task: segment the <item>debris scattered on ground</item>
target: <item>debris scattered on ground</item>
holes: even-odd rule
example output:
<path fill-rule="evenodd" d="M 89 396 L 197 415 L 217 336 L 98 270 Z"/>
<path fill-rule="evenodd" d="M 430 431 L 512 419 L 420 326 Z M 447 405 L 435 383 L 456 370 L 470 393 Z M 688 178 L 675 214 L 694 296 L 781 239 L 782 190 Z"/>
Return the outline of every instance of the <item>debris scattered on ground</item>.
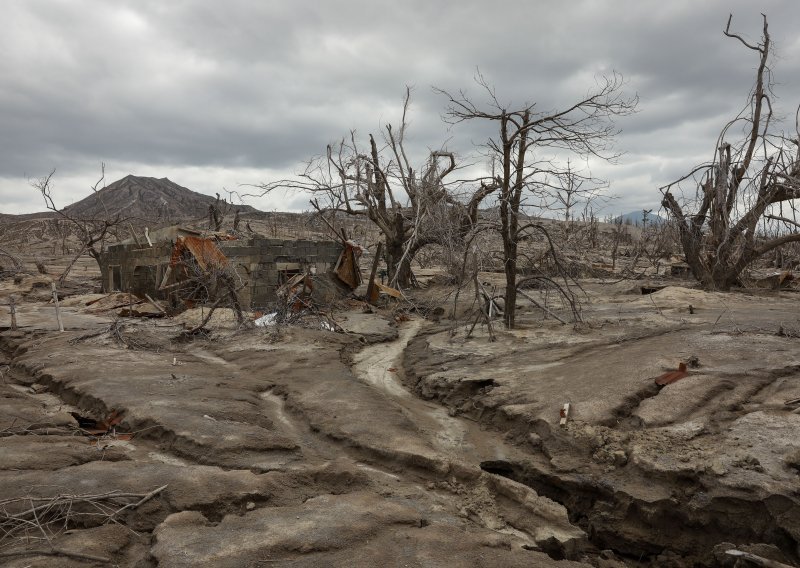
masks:
<path fill-rule="evenodd" d="M 656 378 L 655 381 L 656 385 L 665 386 L 678 381 L 688 376 L 687 367 L 686 363 L 680 362 L 677 371 L 670 371 Z"/>
<path fill-rule="evenodd" d="M 119 292 L 114 292 L 91 300 L 85 303 L 86 308 L 92 308 L 86 311 L 90 313 L 100 313 L 125 308 L 129 309 L 133 306 L 138 306 L 144 303 L 145 301 L 131 294 Z"/>
<path fill-rule="evenodd" d="M 84 416 L 76 412 L 69 412 L 77 422 L 81 431 L 90 436 L 101 436 L 114 433 L 116 426 L 122 421 L 123 417 L 122 413 L 116 410 L 112 410 L 106 418 L 99 420 Z"/>
<path fill-rule="evenodd" d="M 137 309 L 131 309 L 127 307 L 121 309 L 116 313 L 121 317 L 150 318 L 161 318 L 165 316 L 166 312 L 150 304 L 141 302 L 137 304 Z"/>
<path fill-rule="evenodd" d="M 275 292 L 279 302 L 285 303 L 285 309 L 291 313 L 298 313 L 306 309 L 312 309 L 312 295 L 314 287 L 311 273 L 298 273 L 291 278 Z"/>
<path fill-rule="evenodd" d="M 398 299 L 404 299 L 404 296 L 402 292 L 398 290 L 387 285 L 384 285 L 374 280 L 373 284 L 374 288 L 373 296 L 375 296 L 369 300 L 373 303 L 378 300 L 379 294 L 385 294 L 393 298 Z"/>
<path fill-rule="evenodd" d="M 253 321 L 257 327 L 264 327 L 276 325 L 278 323 L 277 319 L 278 315 L 277 312 L 273 312 L 264 315 Z"/>
<path fill-rule="evenodd" d="M 221 308 L 217 307 L 214 311 L 210 319 L 206 322 L 206 326 L 215 329 L 238 329 L 239 325 L 235 310 L 228 308 Z M 185 325 L 188 329 L 200 324 L 209 313 L 209 307 L 202 306 L 188 309 L 177 315 L 172 318 L 174 322 Z"/>
<path fill-rule="evenodd" d="M 165 301 L 126 293 L 74 296 L 61 302 L 65 316 L 85 318 L 55 339 L 45 286 L 18 304 L 23 331 L 3 333 L 5 359 L 0 361 L 0 491 L 29 509 L 61 496 L 39 519 L 25 517 L 28 563 L 58 563 L 33 554 L 91 557 L 124 565 L 131 559 L 169 559 L 207 551 L 233 566 L 270 561 L 386 565 L 385 549 L 410 539 L 420 556 L 408 556 L 409 565 L 422 558 L 455 562 L 444 545 L 461 535 L 477 552 L 459 564 L 476 566 L 476 559 L 504 566 L 594 565 L 701 566 L 733 549 L 752 554 L 738 563 L 767 559 L 796 562 L 796 483 L 800 465 L 800 392 L 797 387 L 794 294 L 767 290 L 725 294 L 681 287 L 665 279 L 588 284 L 585 326 L 565 326 L 542 318 L 535 302 L 554 310 L 544 288 L 524 288 L 517 329 L 499 331 L 493 344 L 479 326 L 470 340 L 449 332 L 460 306 L 452 298 L 453 281 L 410 292 L 374 285 L 384 301 L 371 308 L 335 275 L 292 265 L 281 272 L 280 301 L 263 305 L 242 326 L 231 309 L 221 306 L 207 327 L 237 331 L 206 335 L 211 341 L 177 342 L 174 327 L 204 321 L 209 301 L 170 319 Z M 501 313 L 501 274 L 481 273 L 477 285 L 491 291 L 477 298 L 493 316 Z M 120 529 L 134 539 L 113 549 L 94 546 L 92 529 Z M 174 491 L 134 514 L 118 510 L 168 482 Z M 23 551 L 22 532 L 0 542 L 0 553 Z M 335 529 L 341 549 L 308 539 Z M 126 424 L 136 425 L 137 433 L 120 433 L 121 413 L 95 411 L 124 407 Z M 202 547 L 186 544 L 199 529 L 209 536 Z M 434 323 L 418 317 L 429 298 Z M 81 515 L 51 522 L 67 506 Z M 169 320 L 119 319 L 155 313 Z M 110 499 L 91 500 L 107 489 L 120 488 Z M 644 289 L 650 297 L 625 295 L 622 289 Z M 608 263 L 591 261 L 595 271 L 614 271 Z M 295 525 L 312 527 L 299 541 Z M 737 543 L 718 548 L 728 535 L 736 535 Z M 241 542 L 255 542 L 255 550 L 242 551 Z M 392 301 L 407 292 L 412 303 Z M 153 436 L 139 436 L 139 429 L 153 428 Z M 589 534 L 568 520 L 580 519 Z M 83 516 L 97 506 L 103 514 Z M 632 509 L 649 515 L 630 517 Z"/>
<path fill-rule="evenodd" d="M 761 273 L 755 272 L 751 273 L 751 277 L 757 287 L 776 290 L 789 288 L 795 286 L 795 278 L 792 271 L 774 271 L 767 273 Z"/>
<path fill-rule="evenodd" d="M 22 545 L 38 541 L 43 537 L 50 548 L 40 550 L 34 549 L 4 549 L 0 553 L 0 557 L 47 555 L 72 557 L 79 559 L 110 562 L 108 558 L 92 556 L 76 551 L 72 552 L 54 547 L 51 542 L 81 519 L 90 526 L 106 523 L 118 523 L 123 521 L 123 513 L 140 507 L 167 489 L 168 485 L 164 485 L 144 494 L 113 490 L 98 494 L 61 494 L 49 497 L 28 494 L 0 499 L 0 530 L 3 534 L 3 540 L 12 540 Z"/>

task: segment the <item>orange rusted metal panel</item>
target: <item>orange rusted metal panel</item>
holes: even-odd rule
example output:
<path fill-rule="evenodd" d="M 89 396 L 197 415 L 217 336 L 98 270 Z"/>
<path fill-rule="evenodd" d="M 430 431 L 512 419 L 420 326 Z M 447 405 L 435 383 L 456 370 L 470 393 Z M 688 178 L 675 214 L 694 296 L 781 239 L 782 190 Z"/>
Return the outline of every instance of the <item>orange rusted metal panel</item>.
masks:
<path fill-rule="evenodd" d="M 178 238 L 174 247 L 170 262 L 170 266 L 175 266 L 180 263 L 183 251 L 186 250 L 194 257 L 201 269 L 206 270 L 213 268 L 223 267 L 227 265 L 228 260 L 212 239 L 206 239 L 198 237 L 188 236 Z"/>
<path fill-rule="evenodd" d="M 356 289 L 361 283 L 362 280 L 358 261 L 362 252 L 362 248 L 348 241 L 336 265 L 335 272 L 338 278 L 352 289 Z"/>
<path fill-rule="evenodd" d="M 389 286 L 384 285 L 374 280 L 374 286 L 379 292 L 384 293 L 388 295 L 397 299 L 403 299 L 403 295 L 402 292 L 396 289 Z"/>
<path fill-rule="evenodd" d="M 664 386 L 678 381 L 688 376 L 687 367 L 686 363 L 680 363 L 677 371 L 671 371 L 664 374 L 660 376 L 655 379 L 655 383 L 660 386 Z"/>

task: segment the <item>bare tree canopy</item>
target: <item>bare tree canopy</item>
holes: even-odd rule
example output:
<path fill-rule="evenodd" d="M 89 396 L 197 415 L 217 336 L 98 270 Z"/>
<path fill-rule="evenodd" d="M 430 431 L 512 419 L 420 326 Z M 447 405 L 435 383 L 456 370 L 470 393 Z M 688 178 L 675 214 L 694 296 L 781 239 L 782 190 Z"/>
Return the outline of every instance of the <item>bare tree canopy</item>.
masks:
<path fill-rule="evenodd" d="M 504 320 L 507 328 L 513 328 L 515 323 L 518 265 L 518 245 L 521 239 L 534 234 L 549 240 L 546 229 L 539 224 L 527 222 L 524 210 L 534 196 L 568 187 L 575 188 L 593 180 L 590 173 L 580 173 L 571 168 L 566 159 L 571 156 L 585 160 L 590 157 L 612 162 L 618 155 L 613 146 L 613 140 L 618 131 L 612 119 L 635 112 L 638 98 L 624 95 L 622 75 L 616 74 L 600 78 L 596 87 L 579 100 L 560 109 L 545 111 L 539 110 L 535 102 L 510 110 L 499 102 L 494 90 L 479 73 L 476 80 L 488 99 L 488 103 L 480 104 L 463 92 L 452 94 L 443 90 L 437 90 L 449 100 L 445 119 L 452 123 L 479 120 L 496 124 L 499 136 L 489 138 L 485 145 L 492 163 L 492 174 L 479 180 L 483 194 L 488 195 L 496 192 L 500 213 L 500 231 L 503 243 L 503 258 L 506 280 Z"/>
<path fill-rule="evenodd" d="M 663 197 L 662 204 L 676 221 L 687 262 L 696 278 L 708 289 L 727 290 L 738 283 L 742 271 L 755 260 L 786 243 L 800 241 L 794 200 L 800 196 L 800 162 L 797 119 L 792 137 L 779 131 L 772 104 L 772 73 L 769 65 L 772 46 L 765 15 L 760 39 L 757 45 L 730 31 L 731 15 L 723 34 L 737 40 L 747 49 L 757 54 L 758 62 L 754 86 L 742 111 L 721 130 L 711 162 L 696 167 L 684 177 L 662 188 Z M 757 232 L 759 221 L 767 219 L 781 223 L 778 232 L 771 237 Z M 695 188 L 683 195 L 682 185 L 691 182 Z"/>
<path fill-rule="evenodd" d="M 75 263 L 84 253 L 88 253 L 100 265 L 100 257 L 105 239 L 112 233 L 117 226 L 126 221 L 118 214 L 112 217 L 108 214 L 102 218 L 83 218 L 67 214 L 64 210 L 57 207 L 52 194 L 53 187 L 52 182 L 56 170 L 52 170 L 49 174 L 40 178 L 30 181 L 31 186 L 40 193 L 48 210 L 52 211 L 72 227 L 80 242 L 77 253 L 58 279 L 60 285 L 65 280 Z M 97 194 L 99 186 L 105 178 L 105 164 L 101 164 L 101 177 L 92 187 L 92 191 Z M 104 210 L 108 213 L 107 209 L 101 199 Z"/>
<path fill-rule="evenodd" d="M 558 212 L 563 212 L 565 222 L 576 221 L 575 209 L 582 203 L 585 209 L 589 209 L 594 201 L 605 197 L 600 192 L 607 188 L 607 183 L 589 183 L 592 179 L 579 170 L 574 169 L 568 157 L 565 169 L 556 178 L 556 185 L 545 192 L 545 198 L 550 201 L 544 205 Z"/>
<path fill-rule="evenodd" d="M 382 144 L 370 134 L 366 148 L 361 147 L 355 131 L 335 144 L 328 145 L 326 155 L 310 161 L 298 180 L 284 180 L 256 186 L 266 193 L 279 189 L 299 190 L 311 194 L 311 204 L 320 212 L 331 211 L 366 217 L 378 227 L 384 238 L 387 267 L 390 281 L 396 286 L 407 287 L 411 282 L 411 261 L 422 247 L 437 241 L 436 225 L 442 221 L 435 216 L 435 206 L 449 199 L 445 178 L 457 168 L 454 153 L 443 150 L 431 151 L 427 160 L 419 170 L 412 167 L 404 146 L 408 124 L 407 120 L 411 92 L 407 87 L 403 104 L 400 127 L 396 129 L 390 124 L 386 124 Z"/>

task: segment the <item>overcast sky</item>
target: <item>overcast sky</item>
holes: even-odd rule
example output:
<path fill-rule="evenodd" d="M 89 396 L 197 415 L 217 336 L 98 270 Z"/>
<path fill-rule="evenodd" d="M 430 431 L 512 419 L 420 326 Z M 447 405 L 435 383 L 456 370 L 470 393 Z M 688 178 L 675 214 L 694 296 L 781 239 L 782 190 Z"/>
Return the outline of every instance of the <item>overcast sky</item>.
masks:
<path fill-rule="evenodd" d="M 200 0 L 162 1 L 3 0 L 0 10 L 4 24 L 0 49 L 0 213 L 42 211 L 43 203 L 27 181 L 55 169 L 55 197 L 61 207 L 87 196 L 105 161 L 108 183 L 128 174 L 166 178 L 203 194 L 283 178 L 300 170 L 302 161 L 324 152 L 325 145 L 355 129 L 364 136 L 398 120 L 405 85 L 414 86 L 409 145 L 415 160 L 422 161 L 429 148 L 447 147 L 467 161 L 486 133 L 475 127 L 449 127 L 440 120 L 446 102 L 431 86 L 480 94 L 473 80 L 477 68 L 495 87 L 499 99 L 512 105 L 535 101 L 548 108 L 566 106 L 593 86 L 595 76 L 616 70 L 625 76 L 627 92 L 640 96 L 639 113 L 622 121 L 617 147 L 626 153 L 617 165 L 597 168 L 617 197 L 609 211 L 622 212 L 659 206 L 657 188 L 711 156 L 719 129 L 745 105 L 757 62 L 755 54 L 722 34 L 729 12 L 734 14 L 732 29 L 755 42 L 760 36 L 762 11 L 767 14 L 775 51 L 773 62 L 777 108 L 793 127 L 795 107 L 800 101 L 800 4 L 797 0 L 731 1 L 638 0 L 548 1 L 537 0 L 436 2 L 431 0 L 307 1 Z M 278 194 L 248 202 L 264 210 L 302 210 L 308 207 L 304 196 Z"/>

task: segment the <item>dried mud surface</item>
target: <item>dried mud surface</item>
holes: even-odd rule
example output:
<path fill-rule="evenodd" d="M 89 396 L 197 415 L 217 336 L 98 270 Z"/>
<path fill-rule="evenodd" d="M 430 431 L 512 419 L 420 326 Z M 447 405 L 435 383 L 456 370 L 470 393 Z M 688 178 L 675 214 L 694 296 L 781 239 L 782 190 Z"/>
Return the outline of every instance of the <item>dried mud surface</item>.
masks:
<path fill-rule="evenodd" d="M 570 520 L 586 531 L 594 547 L 612 550 L 634 566 L 644 559 L 657 566 L 724 565 L 723 548 L 763 547 L 772 559 L 788 563 L 797 562 L 800 527 L 798 480 L 800 449 L 800 415 L 783 402 L 800 397 L 800 314 L 795 293 L 719 294 L 672 286 L 647 295 L 609 292 L 608 286 L 586 284 L 591 301 L 585 323 L 575 327 L 552 324 L 500 333 L 495 344 L 480 336 L 467 339 L 447 326 L 428 329 L 413 340 L 404 354 L 405 385 L 420 397 L 442 403 L 454 417 L 468 416 L 523 447 L 527 444 L 534 458 L 519 462 L 509 460 L 483 464 L 484 468 L 523 483 L 569 508 Z M 683 362 L 690 362 L 689 376 L 660 390 L 652 380 Z M 559 409 L 568 401 L 571 417 L 565 428 L 559 426 Z"/>
<path fill-rule="evenodd" d="M 11 566 L 449 566 L 728 566 L 723 549 L 734 546 L 787 563 L 797 562 L 800 525 L 797 488 L 800 465 L 800 418 L 783 401 L 800 397 L 800 321 L 794 294 L 718 295 L 673 286 L 643 297 L 618 286 L 587 282 L 586 324 L 565 327 L 527 315 L 516 332 L 499 332 L 495 343 L 480 329 L 468 340 L 463 326 L 414 318 L 396 324 L 388 314 L 338 313 L 344 333 L 299 328 L 236 330 L 221 316 L 210 339 L 179 340 L 180 322 L 129 318 L 114 323 L 110 313 L 84 305 L 93 295 L 64 301 L 65 333 L 54 331 L 53 306 L 32 295 L 19 306 L 20 330 L 11 332 L 0 317 L 0 495 L 6 520 L 29 519 L 0 541 L 0 564 Z M 115 432 L 132 434 L 91 439 L 78 431 L 71 412 L 99 419 L 121 412 Z M 156 491 L 148 500 L 110 515 L 89 502 L 97 495 L 146 495 Z M 687 360 L 697 361 L 687 378 L 658 390 L 651 379 Z M 69 506 L 44 510 L 34 520 L 25 510 L 58 497 L 71 496 Z M 30 281 L 0 288 L 0 296 L 35 288 Z M 559 427 L 559 408 L 571 403 L 570 421 Z"/>

